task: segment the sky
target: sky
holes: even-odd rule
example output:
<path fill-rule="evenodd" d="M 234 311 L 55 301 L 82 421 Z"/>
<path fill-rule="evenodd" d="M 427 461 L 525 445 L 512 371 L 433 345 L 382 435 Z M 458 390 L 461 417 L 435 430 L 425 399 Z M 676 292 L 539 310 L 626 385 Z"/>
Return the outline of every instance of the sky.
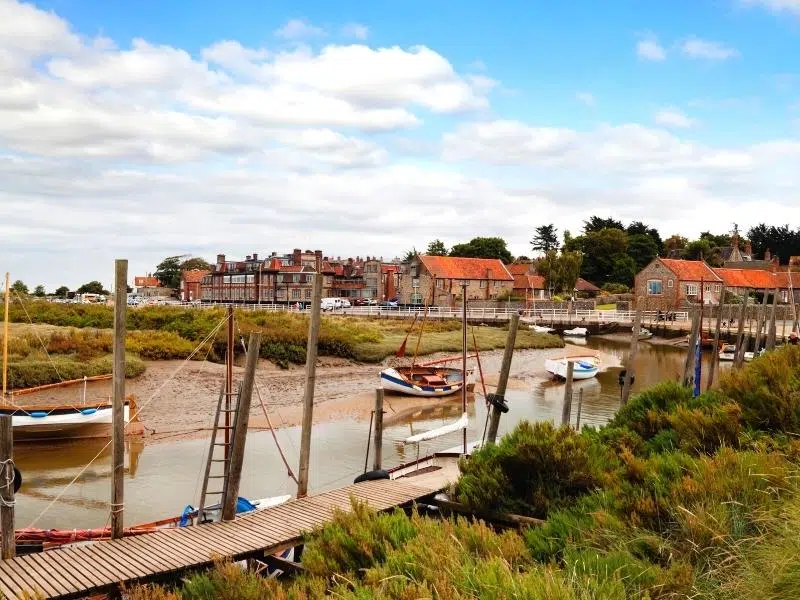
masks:
<path fill-rule="evenodd" d="M 541 1 L 404 0 L 400 2 L 226 0 L 109 2 L 97 0 L 0 1 L 0 268 L 32 286 L 76 286 L 95 278 L 111 286 L 114 258 L 128 258 L 130 276 L 152 272 L 163 257 L 180 253 L 213 258 L 317 248 L 332 256 L 375 255 L 390 259 L 439 237 L 448 246 L 480 235 L 505 237 L 513 254 L 529 254 L 534 227 L 549 223 L 577 234 L 590 214 L 642 221 L 668 235 L 747 228 L 761 222 L 800 226 L 800 0 Z"/>

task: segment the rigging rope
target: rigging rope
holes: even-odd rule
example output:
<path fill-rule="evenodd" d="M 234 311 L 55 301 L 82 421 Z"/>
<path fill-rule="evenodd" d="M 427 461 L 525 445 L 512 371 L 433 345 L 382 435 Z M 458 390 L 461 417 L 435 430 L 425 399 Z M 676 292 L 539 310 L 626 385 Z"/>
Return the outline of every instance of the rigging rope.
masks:
<path fill-rule="evenodd" d="M 139 415 L 144 408 L 164 389 L 168 383 L 178 375 L 208 341 L 212 339 L 226 321 L 228 317 L 224 317 L 212 330 L 197 346 L 192 352 L 176 369 L 153 393 L 140 407 L 138 406 L 134 415 L 129 416 L 129 422 Z M 109 440 L 98 452 L 79 472 L 33 520 L 27 527 L 33 527 L 55 503 L 59 501 L 68 490 L 86 471 L 111 445 L 112 440 Z"/>
<path fill-rule="evenodd" d="M 35 327 L 34 327 L 33 331 L 42 347 L 49 361 L 60 381 L 64 381 L 47 349 L 47 348 Z M 34 325 L 30 316 L 18 291 L 14 290 L 14 294 L 22 307 L 28 320 L 31 325 Z"/>

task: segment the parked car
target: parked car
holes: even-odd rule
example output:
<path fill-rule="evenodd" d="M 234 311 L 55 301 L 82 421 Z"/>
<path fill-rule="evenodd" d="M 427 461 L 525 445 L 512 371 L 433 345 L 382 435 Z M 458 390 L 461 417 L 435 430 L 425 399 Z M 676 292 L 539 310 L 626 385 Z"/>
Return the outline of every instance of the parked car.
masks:
<path fill-rule="evenodd" d="M 321 300 L 321 310 L 326 311 L 333 310 L 343 308 L 350 308 L 351 304 L 348 299 L 340 298 L 325 298 Z"/>
<path fill-rule="evenodd" d="M 392 308 L 398 307 L 398 302 L 394 300 L 389 300 L 381 303 L 382 308 L 383 307 Z"/>

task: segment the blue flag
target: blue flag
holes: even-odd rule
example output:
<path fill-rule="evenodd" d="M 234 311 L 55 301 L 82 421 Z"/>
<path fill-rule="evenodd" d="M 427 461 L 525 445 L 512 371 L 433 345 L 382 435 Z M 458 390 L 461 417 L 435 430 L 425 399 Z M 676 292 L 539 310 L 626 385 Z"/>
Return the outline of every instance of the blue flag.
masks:
<path fill-rule="evenodd" d="M 696 397 L 700 395 L 701 391 L 702 357 L 702 345 L 700 340 L 698 339 L 696 344 L 695 353 L 695 366 L 694 389 L 693 397 Z"/>

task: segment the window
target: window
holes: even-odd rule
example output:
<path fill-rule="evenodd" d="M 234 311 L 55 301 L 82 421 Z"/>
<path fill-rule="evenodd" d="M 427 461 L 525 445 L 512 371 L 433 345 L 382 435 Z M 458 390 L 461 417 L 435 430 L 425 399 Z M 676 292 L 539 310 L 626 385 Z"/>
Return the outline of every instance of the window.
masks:
<path fill-rule="evenodd" d="M 647 295 L 662 295 L 662 281 L 657 279 L 647 280 Z"/>
<path fill-rule="evenodd" d="M 247 278 L 247 283 L 253 283 L 254 281 L 254 275 L 251 274 L 246 276 Z"/>
<path fill-rule="evenodd" d="M 294 275 L 293 278 L 293 282 L 296 283 L 300 283 L 300 275 Z"/>
<path fill-rule="evenodd" d="M 305 298 L 307 299 L 311 299 L 312 291 L 311 289 L 306 289 L 305 292 Z"/>
<path fill-rule="evenodd" d="M 420 286 L 420 281 L 418 277 L 416 277 L 412 279 L 412 287 L 415 288 L 419 288 Z"/>
<path fill-rule="evenodd" d="M 479 283 L 479 287 L 481 288 L 485 288 L 487 285 L 487 281 L 485 280 L 481 280 Z"/>
<path fill-rule="evenodd" d="M 423 304 L 422 303 L 422 295 L 418 293 L 414 293 L 411 297 L 411 303 L 415 305 Z"/>
<path fill-rule="evenodd" d="M 442 279 L 437 279 L 436 282 L 436 287 L 439 289 L 444 289 L 444 280 Z"/>
<path fill-rule="evenodd" d="M 299 299 L 301 290 L 296 288 L 293 288 L 292 291 L 292 299 Z"/>
<path fill-rule="evenodd" d="M 686 295 L 689 296 L 697 296 L 698 294 L 698 288 L 697 284 L 691 283 L 687 284 L 686 285 Z"/>
<path fill-rule="evenodd" d="M 668 288 L 670 288 L 670 289 L 674 287 L 674 280 L 670 279 L 668 281 Z"/>
<path fill-rule="evenodd" d="M 712 288 L 711 284 L 704 284 L 704 292 L 709 293 L 711 292 Z"/>
<path fill-rule="evenodd" d="M 714 289 L 715 292 L 718 293 L 721 291 L 721 284 L 715 284 Z"/>

